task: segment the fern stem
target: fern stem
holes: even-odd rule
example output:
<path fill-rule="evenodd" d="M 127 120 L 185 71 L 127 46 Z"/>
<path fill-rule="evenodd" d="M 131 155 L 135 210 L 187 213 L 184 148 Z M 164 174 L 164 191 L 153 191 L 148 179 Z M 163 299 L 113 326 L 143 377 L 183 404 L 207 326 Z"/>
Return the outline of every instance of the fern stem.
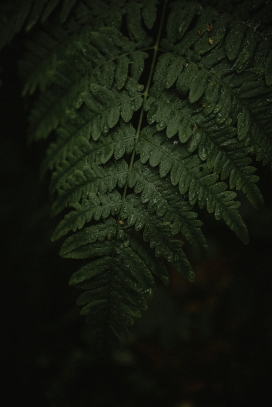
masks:
<path fill-rule="evenodd" d="M 155 63 L 157 58 L 157 54 L 159 50 L 159 44 L 162 31 L 163 25 L 165 18 L 165 13 L 168 0 L 165 0 L 164 3 L 158 33 L 155 44 L 153 48 L 154 49 L 151 66 L 145 90 L 143 93 L 143 103 L 141 108 L 139 120 L 135 137 L 135 143 L 134 150 L 133 150 L 128 171 L 129 173 L 131 170 L 134 162 L 136 151 L 136 146 L 138 142 L 141 129 L 143 120 L 144 110 L 145 105 L 147 98 L 149 94 L 149 90 L 155 67 Z M 124 204 L 127 190 L 127 185 L 126 183 L 124 190 L 122 200 Z"/>
<path fill-rule="evenodd" d="M 135 138 L 135 148 L 139 138 L 141 128 L 144 109 L 145 104 L 147 98 L 149 94 L 149 90 L 155 67 L 155 63 L 157 58 L 157 54 L 159 49 L 159 44 L 162 31 L 163 23 L 165 18 L 165 14 L 166 6 L 169 0 L 165 0 L 162 12 L 162 15 L 159 27 L 158 33 L 154 47 L 154 50 L 152 60 L 151 67 L 148 78 L 146 88 L 143 94 L 144 98 L 143 103 L 141 110 L 140 117 L 139 121 Z M 130 165 L 130 169 L 132 166 L 135 153 L 135 149 L 134 149 Z"/>

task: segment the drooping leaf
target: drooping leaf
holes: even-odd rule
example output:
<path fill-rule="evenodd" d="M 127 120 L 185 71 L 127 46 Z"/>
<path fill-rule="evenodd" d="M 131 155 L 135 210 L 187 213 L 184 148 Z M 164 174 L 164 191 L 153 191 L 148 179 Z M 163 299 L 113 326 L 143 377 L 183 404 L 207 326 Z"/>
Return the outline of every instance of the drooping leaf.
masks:
<path fill-rule="evenodd" d="M 197 253 L 206 254 L 207 246 L 197 214 L 198 208 L 205 209 L 218 220 L 222 220 L 244 243 L 248 242 L 247 229 L 239 211 L 239 190 L 257 208 L 261 207 L 263 199 L 257 185 L 258 177 L 255 173 L 254 158 L 267 164 L 272 162 L 271 112 L 272 92 L 272 52 L 266 17 L 267 2 L 230 2 L 218 0 L 199 1 L 171 0 L 110 0 L 97 2 L 73 0 L 29 1 L 17 3 L 13 13 L 4 11 L 0 29 L 1 45 L 8 43 L 23 26 L 29 31 L 26 56 L 19 66 L 25 79 L 24 96 L 32 94 L 30 104 L 34 100 L 29 117 L 30 140 L 51 139 L 41 172 L 51 171 L 52 175 L 50 187 L 53 215 L 65 213 L 53 235 L 53 240 L 65 237 L 60 254 L 64 257 L 84 260 L 82 267 L 71 277 L 70 284 L 83 290 L 78 302 L 101 343 L 114 343 L 116 336 L 127 335 L 134 317 L 139 317 L 155 290 L 156 277 L 168 284 L 168 263 L 192 282 L 195 277 L 185 250 L 191 245 Z M 251 19 L 257 7 L 260 26 L 251 26 Z"/>

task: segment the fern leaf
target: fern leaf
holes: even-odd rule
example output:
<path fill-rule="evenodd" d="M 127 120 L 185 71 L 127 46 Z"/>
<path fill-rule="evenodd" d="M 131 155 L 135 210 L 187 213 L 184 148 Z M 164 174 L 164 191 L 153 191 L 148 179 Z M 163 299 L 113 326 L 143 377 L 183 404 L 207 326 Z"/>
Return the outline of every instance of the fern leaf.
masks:
<path fill-rule="evenodd" d="M 136 161 L 133 167 L 133 171 L 129 175 L 129 187 L 135 187 L 135 191 L 141 194 L 141 199 L 143 203 L 148 203 L 148 211 L 151 213 L 156 212 L 157 217 L 162 217 L 170 223 L 171 232 L 173 236 L 181 232 L 187 241 L 194 246 L 203 254 L 207 254 L 207 247 L 205 239 L 200 228 L 203 223 L 196 219 L 197 215 L 191 209 L 193 208 L 181 197 L 177 196 L 177 192 L 174 186 L 178 185 L 180 178 L 180 173 L 176 177 L 177 168 L 172 167 L 170 184 L 167 179 L 162 179 L 157 170 L 142 165 L 140 161 Z"/>
<path fill-rule="evenodd" d="M 81 203 L 77 203 L 74 205 L 75 211 L 69 212 L 60 223 L 56 229 L 52 237 L 52 241 L 58 239 L 66 234 L 71 230 L 74 232 L 78 229 L 82 229 L 85 223 L 89 222 L 93 219 L 97 221 L 102 217 L 104 219 L 108 218 L 110 214 L 114 216 L 120 212 L 121 206 L 121 195 L 115 190 L 110 193 L 97 196 L 96 194 L 89 194 L 88 199 L 83 199 Z"/>
<path fill-rule="evenodd" d="M 238 54 L 241 47 L 244 35 L 244 31 L 240 24 L 238 22 L 234 21 L 230 24 L 230 29 L 226 37 L 225 48 L 227 58 L 231 61 L 235 60 Z"/>
<path fill-rule="evenodd" d="M 149 213 L 142 205 L 137 198 L 137 196 L 129 195 L 123 208 L 121 214 L 122 219 L 126 219 L 128 225 L 131 226 L 135 225 L 135 230 L 139 231 L 143 228 L 143 239 L 150 242 L 150 247 L 154 249 L 156 257 L 163 256 L 180 272 L 191 281 L 194 281 L 195 277 L 190 264 L 181 248 L 181 242 L 172 239 L 169 222 L 157 222 L 157 218 Z"/>
<path fill-rule="evenodd" d="M 156 20 L 157 8 L 157 1 L 155 0 L 146 0 L 143 4 L 142 16 L 145 24 L 148 29 L 151 29 L 153 26 Z"/>
<path fill-rule="evenodd" d="M 208 78 L 208 73 L 203 70 L 203 71 L 200 70 L 194 77 L 190 84 L 189 99 L 190 103 L 194 103 L 194 102 L 198 101 L 205 91 L 206 87 L 206 83 Z"/>
<path fill-rule="evenodd" d="M 173 42 L 177 39 L 181 39 L 184 34 L 187 30 L 195 14 L 196 8 L 196 3 L 186 4 L 186 2 L 183 2 L 179 4 L 175 3 L 172 5 L 172 9 L 169 17 L 167 23 L 167 37 Z"/>
<path fill-rule="evenodd" d="M 154 256 L 154 255 L 150 249 L 149 244 L 144 241 L 139 234 L 132 231 L 130 231 L 129 238 L 129 242 L 131 247 L 143 260 L 151 272 L 157 277 L 165 284 L 169 284 L 169 277 L 167 269 L 161 259 Z"/>
<path fill-rule="evenodd" d="M 187 65 L 183 71 L 180 75 L 176 84 L 177 90 L 181 97 L 185 97 L 187 94 L 190 88 L 190 84 L 197 74 L 198 72 L 198 67 L 195 63 L 191 62 L 192 63 L 187 63 Z"/>
<path fill-rule="evenodd" d="M 92 266 L 98 268 L 98 271 L 89 273 L 82 270 L 80 274 L 76 275 L 70 280 L 70 284 L 86 290 L 78 299 L 78 303 L 85 306 L 82 311 L 84 315 L 89 315 L 89 319 L 95 329 L 103 335 L 103 340 L 106 336 L 110 342 L 116 332 L 116 327 L 124 336 L 128 332 L 126 326 L 133 324 L 132 314 L 135 318 L 140 316 L 139 310 L 147 308 L 145 298 L 150 297 L 150 288 L 146 289 L 138 283 L 133 274 L 135 268 L 130 275 L 124 274 L 124 267 L 123 263 L 130 254 L 127 249 L 123 255 L 123 252 L 117 260 L 107 256 L 94 262 Z M 111 287 L 107 284 L 110 274 L 112 277 Z M 138 258 L 137 267 L 142 265 L 142 261 Z M 113 276 L 119 275 L 118 280 Z"/>
<path fill-rule="evenodd" d="M 210 174 L 208 169 L 200 160 L 197 156 L 189 156 L 183 146 L 175 146 L 171 143 L 164 142 L 165 138 L 162 134 L 145 132 L 142 140 L 137 145 L 137 150 L 141 155 L 141 161 L 145 164 L 148 160 L 151 166 L 153 151 L 158 152 L 163 152 L 163 155 L 157 155 L 157 157 L 162 157 L 160 161 L 155 164 L 160 166 L 159 172 L 161 177 L 166 176 L 175 164 L 180 167 L 180 173 L 179 190 L 181 194 L 189 193 L 189 203 L 193 205 L 198 200 L 202 208 L 205 203 L 209 213 L 214 212 L 217 219 L 223 218 L 230 228 L 240 237 L 242 241 L 247 242 L 248 238 L 245 226 L 236 208 L 236 204 L 232 202 L 233 194 L 221 194 L 228 186 L 224 183 L 219 183 L 215 184 L 218 178 L 216 174 Z M 194 149 L 191 143 L 190 150 Z M 149 143 L 148 150 L 145 148 Z M 183 161 L 180 157 L 184 157 Z"/>
<path fill-rule="evenodd" d="M 60 14 L 61 22 L 65 22 L 77 0 L 24 0 L 23 2 L 17 1 L 10 2 L 9 10 L 6 12 L 5 8 L 6 4 L 3 1 L 3 7 L 4 23 L 0 27 L 0 49 L 11 41 L 14 35 L 20 31 L 24 27 L 25 31 L 29 31 L 40 21 L 45 22 L 55 9 L 59 3 L 64 3 Z"/>
<path fill-rule="evenodd" d="M 135 41 L 138 46 L 145 46 L 150 44 L 150 40 L 147 35 L 141 24 L 141 16 L 140 5 L 138 2 L 131 0 L 129 3 L 127 10 L 127 28 L 129 33 L 129 37 L 133 40 Z M 145 13 L 146 17 L 151 15 L 149 13 Z"/>
<path fill-rule="evenodd" d="M 257 43 L 252 32 L 248 31 L 246 34 L 246 36 L 242 45 L 242 50 L 240 53 L 233 66 L 233 70 L 235 68 L 236 72 L 240 73 L 244 71 L 248 65 L 250 61 L 250 60 L 253 56 L 254 51 L 256 47 Z"/>
<path fill-rule="evenodd" d="M 105 193 L 114 189 L 117 185 L 121 188 L 125 186 L 128 169 L 128 165 L 125 160 L 121 160 L 116 164 L 110 164 L 104 169 L 100 166 L 98 164 L 86 165 L 80 170 L 74 170 L 73 174 L 69 176 L 59 191 L 59 196 L 53 206 L 53 213 L 58 213 L 67 206 L 71 206 L 76 202 L 86 197 L 91 193 Z"/>
<path fill-rule="evenodd" d="M 29 28 L 40 21 L 41 32 L 28 40 L 26 56 L 20 67 L 25 79 L 24 95 L 39 93 L 30 114 L 30 139 L 38 140 L 53 137 L 42 167 L 42 174 L 49 170 L 52 174 L 50 189 L 53 215 L 66 213 L 55 230 L 53 240 L 66 237 L 60 252 L 62 256 L 82 260 L 85 264 L 71 277 L 70 284 L 84 290 L 78 301 L 100 343 L 114 342 L 116 336 L 127 335 L 134 317 L 140 317 L 155 289 L 155 276 L 168 283 L 168 263 L 192 282 L 195 277 L 186 253 L 189 246 L 202 255 L 207 253 L 207 244 L 201 229 L 202 223 L 197 217 L 198 208 L 203 209 L 225 223 L 244 243 L 248 243 L 248 233 L 240 212 L 237 191 L 241 191 L 257 209 L 263 202 L 254 165 L 254 159 L 267 164 L 272 162 L 271 123 L 272 81 L 271 76 L 271 46 L 264 11 L 268 9 L 265 1 L 257 7 L 261 19 L 260 28 L 251 26 L 249 16 L 253 17 L 256 4 L 246 0 L 242 3 L 222 1 L 171 1 L 148 0 L 144 2 L 134 0 L 84 1 L 52 0 L 48 2 L 27 2 L 20 18 L 16 12 L 9 29 L 5 24 L 4 43 L 27 22 Z"/>

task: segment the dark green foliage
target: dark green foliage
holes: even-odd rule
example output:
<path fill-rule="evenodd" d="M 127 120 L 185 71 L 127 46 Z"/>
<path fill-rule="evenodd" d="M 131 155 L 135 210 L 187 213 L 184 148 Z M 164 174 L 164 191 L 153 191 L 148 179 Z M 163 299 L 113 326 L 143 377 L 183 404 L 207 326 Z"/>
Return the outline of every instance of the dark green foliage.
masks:
<path fill-rule="evenodd" d="M 271 133 L 272 69 L 272 52 L 265 10 L 271 6 L 270 1 L 258 5 L 259 28 L 254 22 L 255 2 L 244 1 L 242 7 L 234 1 L 149 1 L 115 0 L 99 2 L 85 1 L 32 1 L 24 2 L 24 12 L 14 13 L 11 23 L 2 26 L 1 43 L 7 43 L 25 22 L 27 31 L 40 20 L 45 26 L 26 44 L 27 53 L 19 68 L 25 77 L 24 94 L 39 94 L 30 114 L 30 140 L 39 140 L 54 135 L 41 170 L 45 173 L 48 169 L 53 173 L 50 189 L 53 199 L 53 215 L 66 209 L 66 214 L 56 228 L 53 240 L 69 234 L 61 249 L 61 256 L 85 260 L 84 265 L 72 277 L 69 283 L 84 290 L 78 301 L 101 342 L 115 341 L 115 336 L 126 335 L 134 317 L 139 317 L 155 288 L 154 275 L 168 283 L 167 262 L 193 282 L 194 274 L 186 255 L 187 245 L 192 245 L 197 253 L 206 254 L 207 247 L 196 212 L 203 207 L 218 220 L 222 219 L 245 244 L 248 240 L 247 230 L 238 209 L 240 205 L 235 191 L 241 191 L 256 209 L 262 206 L 262 196 L 256 184 L 258 180 L 252 160 L 270 163 L 272 159 Z"/>

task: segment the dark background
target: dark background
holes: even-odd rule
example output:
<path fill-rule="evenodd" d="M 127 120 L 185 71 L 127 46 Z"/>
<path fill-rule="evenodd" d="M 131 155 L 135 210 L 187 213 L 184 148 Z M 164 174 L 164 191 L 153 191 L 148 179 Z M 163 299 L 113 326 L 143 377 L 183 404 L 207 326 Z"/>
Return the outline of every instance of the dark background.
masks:
<path fill-rule="evenodd" d="M 243 199 L 241 212 L 249 229 L 250 243 L 246 247 L 224 225 L 202 211 L 200 218 L 206 222 L 204 230 L 208 239 L 211 255 L 209 259 L 197 259 L 192 256 L 197 280 L 193 285 L 170 269 L 171 285 L 166 287 L 158 284 L 157 294 L 141 320 L 136 321 L 131 340 L 122 344 L 109 359 L 99 360 L 92 346 L 89 331 L 75 304 L 78 293 L 67 285 L 75 266 L 73 262 L 58 257 L 59 244 L 51 244 L 50 238 L 56 223 L 50 217 L 50 201 L 47 191 L 49 179 L 39 180 L 39 169 L 47 144 L 27 145 L 27 105 L 21 97 L 21 86 L 17 71 L 17 61 L 23 53 L 23 38 L 18 37 L 2 51 L 0 97 L 1 138 L 0 157 L 1 191 L 0 195 L 1 315 L 0 347 L 1 351 L 1 377 L 0 406 L 6 407 L 18 405 L 61 407 L 113 407 L 117 406 L 200 407 L 262 405 L 269 406 L 272 401 L 270 387 L 272 325 L 272 277 L 271 273 L 272 259 L 272 215 L 271 170 L 257 165 L 261 180 L 259 184 L 265 199 L 264 209 L 258 213 Z"/>

